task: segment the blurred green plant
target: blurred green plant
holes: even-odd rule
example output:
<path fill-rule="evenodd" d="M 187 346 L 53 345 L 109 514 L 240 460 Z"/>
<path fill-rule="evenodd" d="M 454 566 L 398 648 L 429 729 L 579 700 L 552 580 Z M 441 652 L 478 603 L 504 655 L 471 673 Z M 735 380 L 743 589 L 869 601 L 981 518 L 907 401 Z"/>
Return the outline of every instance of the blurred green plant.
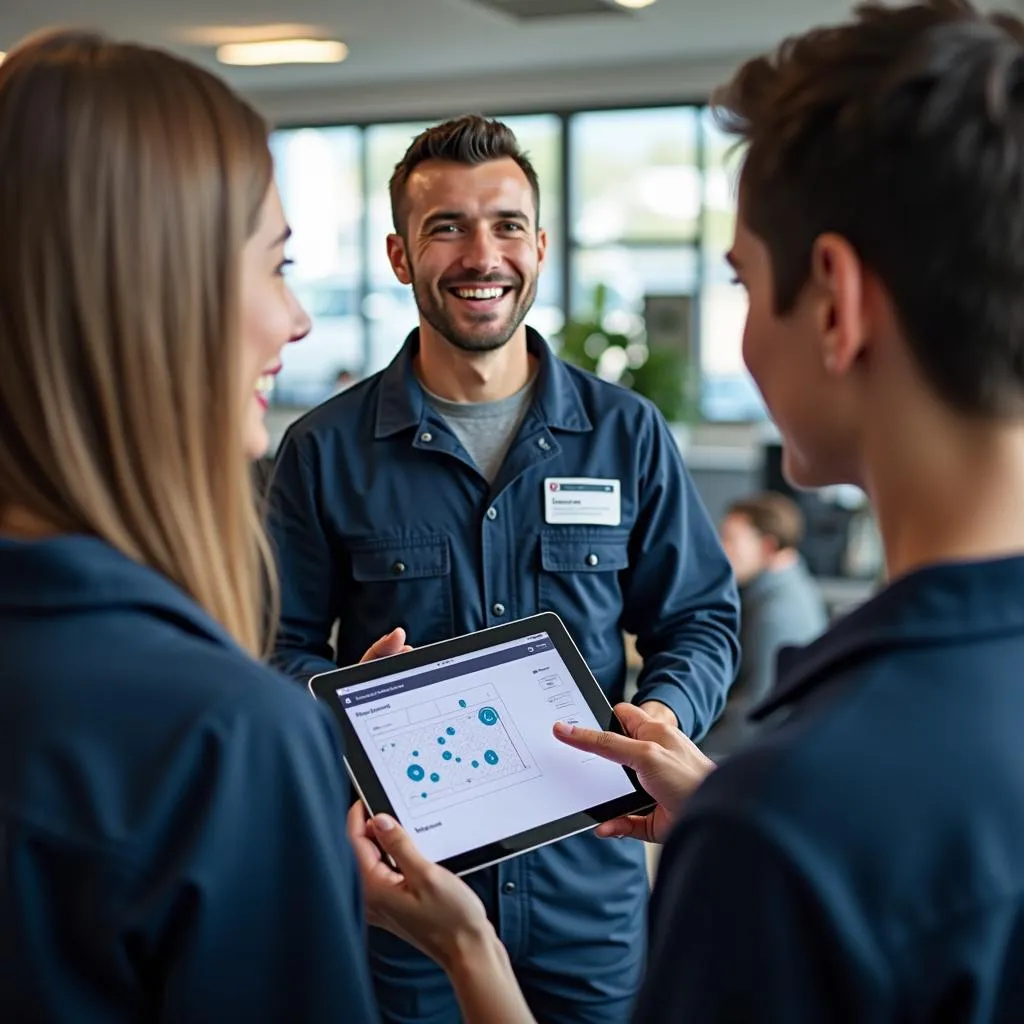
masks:
<path fill-rule="evenodd" d="M 642 329 L 632 334 L 607 330 L 608 288 L 602 283 L 595 287 L 590 308 L 586 316 L 568 320 L 558 337 L 561 343 L 560 356 L 570 363 L 620 385 L 631 389 L 652 401 L 669 423 L 692 423 L 699 418 L 698 382 L 691 370 L 691 362 L 683 353 L 665 349 L 651 349 L 647 343 L 646 332 Z"/>

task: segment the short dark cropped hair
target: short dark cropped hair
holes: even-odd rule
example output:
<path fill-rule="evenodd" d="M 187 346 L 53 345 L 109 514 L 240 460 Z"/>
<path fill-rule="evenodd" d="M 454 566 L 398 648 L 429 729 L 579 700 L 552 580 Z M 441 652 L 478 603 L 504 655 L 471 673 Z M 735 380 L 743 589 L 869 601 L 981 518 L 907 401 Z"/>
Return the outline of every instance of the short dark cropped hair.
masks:
<path fill-rule="evenodd" d="M 467 114 L 429 128 L 414 139 L 402 159 L 395 167 L 389 185 L 393 221 L 396 232 L 403 235 L 407 224 L 404 203 L 406 186 L 413 171 L 424 162 L 432 160 L 448 161 L 473 166 L 501 159 L 511 159 L 521 168 L 532 190 L 534 203 L 535 223 L 539 224 L 540 206 L 540 194 L 538 177 L 530 159 L 520 147 L 513 131 L 503 122 L 473 114 Z"/>
<path fill-rule="evenodd" d="M 1024 414 L 1024 23 L 1010 15 L 983 15 L 965 0 L 931 0 L 898 7 L 860 3 L 851 21 L 788 39 L 773 54 L 748 61 L 712 100 L 719 124 L 746 146 L 740 181 L 740 216 L 770 251 L 776 315 L 791 312 L 808 279 L 814 239 L 829 231 L 843 236 L 889 293 L 916 364 L 939 397 L 964 414 L 1011 418 Z"/>
<path fill-rule="evenodd" d="M 803 540 L 805 525 L 803 514 L 795 502 L 784 495 L 776 492 L 765 492 L 750 497 L 735 501 L 728 507 L 727 514 L 744 516 L 760 535 L 773 539 L 780 550 L 797 549 Z"/>

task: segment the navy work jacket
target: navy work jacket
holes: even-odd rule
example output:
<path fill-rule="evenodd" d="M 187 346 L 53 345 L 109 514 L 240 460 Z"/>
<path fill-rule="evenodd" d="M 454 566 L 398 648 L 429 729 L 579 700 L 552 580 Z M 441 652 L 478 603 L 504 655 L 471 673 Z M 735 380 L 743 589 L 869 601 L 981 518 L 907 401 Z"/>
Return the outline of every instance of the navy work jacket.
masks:
<path fill-rule="evenodd" d="M 806 648 L 782 652 L 777 693 L 758 715 L 778 717 L 750 747 L 730 758 L 697 792 L 665 850 L 653 903 L 651 966 L 636 1014 L 638 1024 L 687 1021 L 715 1024 L 748 1021 L 824 1024 L 942 1021 L 946 1024 L 1009 1024 L 1024 1021 L 1024 557 L 928 567 L 902 578 Z"/>
<path fill-rule="evenodd" d="M 358 880 L 343 826 L 348 798 L 332 721 L 290 681 L 254 661 L 170 581 L 90 537 L 66 536 L 31 542 L 0 541 L 0 1020 L 101 1024 L 154 1021 L 197 1022 L 377 1022 L 367 963 Z"/>
<path fill-rule="evenodd" d="M 373 641 L 400 624 L 418 646 L 551 609 L 560 616 L 612 702 L 622 699 L 626 675 L 623 630 L 635 634 L 643 664 L 636 701 L 659 700 L 673 709 L 684 732 L 700 737 L 721 711 L 738 662 L 738 602 L 731 570 L 667 425 L 650 401 L 559 361 L 539 334 L 530 330 L 527 343 L 539 366 L 534 400 L 493 484 L 489 484 L 447 424 L 428 402 L 412 368 L 419 337 L 414 330 L 391 366 L 313 409 L 289 429 L 281 447 L 270 492 L 271 526 L 282 578 L 282 613 L 275 658 L 279 667 L 303 683 L 319 672 L 356 661 Z M 484 897 L 500 892 L 500 912 L 488 903 L 514 961 L 538 943 L 562 943 L 570 960 L 575 954 L 565 938 L 590 936 L 620 959 L 641 955 L 646 885 L 641 845 L 603 841 L 586 834 L 467 877 Z M 551 480 L 617 480 L 621 496 L 620 523 L 548 523 L 545 496 Z M 340 621 L 336 659 L 328 643 L 334 621 Z"/>

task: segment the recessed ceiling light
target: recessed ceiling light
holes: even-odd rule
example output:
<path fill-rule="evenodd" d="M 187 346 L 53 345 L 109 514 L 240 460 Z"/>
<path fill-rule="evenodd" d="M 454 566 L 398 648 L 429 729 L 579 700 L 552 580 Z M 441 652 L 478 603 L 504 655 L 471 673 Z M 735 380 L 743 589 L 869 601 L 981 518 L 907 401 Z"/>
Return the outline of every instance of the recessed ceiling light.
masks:
<path fill-rule="evenodd" d="M 218 61 L 224 64 L 247 66 L 260 66 L 278 64 L 337 63 L 344 61 L 348 55 L 348 48 L 344 43 L 334 40 L 300 39 L 280 39 L 241 43 L 230 43 L 219 46 L 216 52 Z"/>
<path fill-rule="evenodd" d="M 205 25 L 182 30 L 179 35 L 183 41 L 203 46 L 214 47 L 231 43 L 325 38 L 331 36 L 331 30 L 324 27 L 305 23 L 270 23 L 253 25 Z"/>
<path fill-rule="evenodd" d="M 630 9 L 641 9 L 651 5 L 656 1 L 654 0 L 613 0 L 619 6 Z"/>

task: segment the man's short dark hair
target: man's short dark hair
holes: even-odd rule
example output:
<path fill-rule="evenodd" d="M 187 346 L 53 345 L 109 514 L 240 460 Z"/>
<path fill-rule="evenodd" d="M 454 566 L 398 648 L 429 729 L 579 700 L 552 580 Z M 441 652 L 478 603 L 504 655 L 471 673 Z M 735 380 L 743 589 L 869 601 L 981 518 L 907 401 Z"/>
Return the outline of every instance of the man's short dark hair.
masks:
<path fill-rule="evenodd" d="M 473 166 L 501 159 L 511 159 L 521 168 L 532 190 L 534 203 L 535 223 L 539 225 L 540 203 L 539 183 L 536 172 L 526 153 L 521 149 L 513 131 L 504 123 L 478 115 L 467 114 L 429 128 L 416 137 L 394 170 L 389 185 L 393 221 L 396 232 L 404 235 L 406 223 L 404 204 L 406 186 L 413 171 L 424 162 L 432 160 L 448 161 Z"/>
<path fill-rule="evenodd" d="M 776 492 L 766 492 L 733 502 L 727 509 L 727 515 L 736 515 L 745 517 L 760 535 L 774 540 L 779 550 L 797 549 L 803 539 L 805 526 L 804 517 L 797 504 L 784 495 Z"/>
<path fill-rule="evenodd" d="M 942 400 L 963 413 L 991 417 L 1020 416 L 1024 405 L 1024 23 L 1009 15 L 983 15 L 965 0 L 932 0 L 894 8 L 877 3 L 860 3 L 851 22 L 790 38 L 774 54 L 749 61 L 712 99 L 719 123 L 747 146 L 739 184 L 743 222 L 765 243 L 771 257 L 776 315 L 791 312 L 808 279 L 813 241 L 826 231 L 842 235 L 888 291 L 919 369 Z"/>

